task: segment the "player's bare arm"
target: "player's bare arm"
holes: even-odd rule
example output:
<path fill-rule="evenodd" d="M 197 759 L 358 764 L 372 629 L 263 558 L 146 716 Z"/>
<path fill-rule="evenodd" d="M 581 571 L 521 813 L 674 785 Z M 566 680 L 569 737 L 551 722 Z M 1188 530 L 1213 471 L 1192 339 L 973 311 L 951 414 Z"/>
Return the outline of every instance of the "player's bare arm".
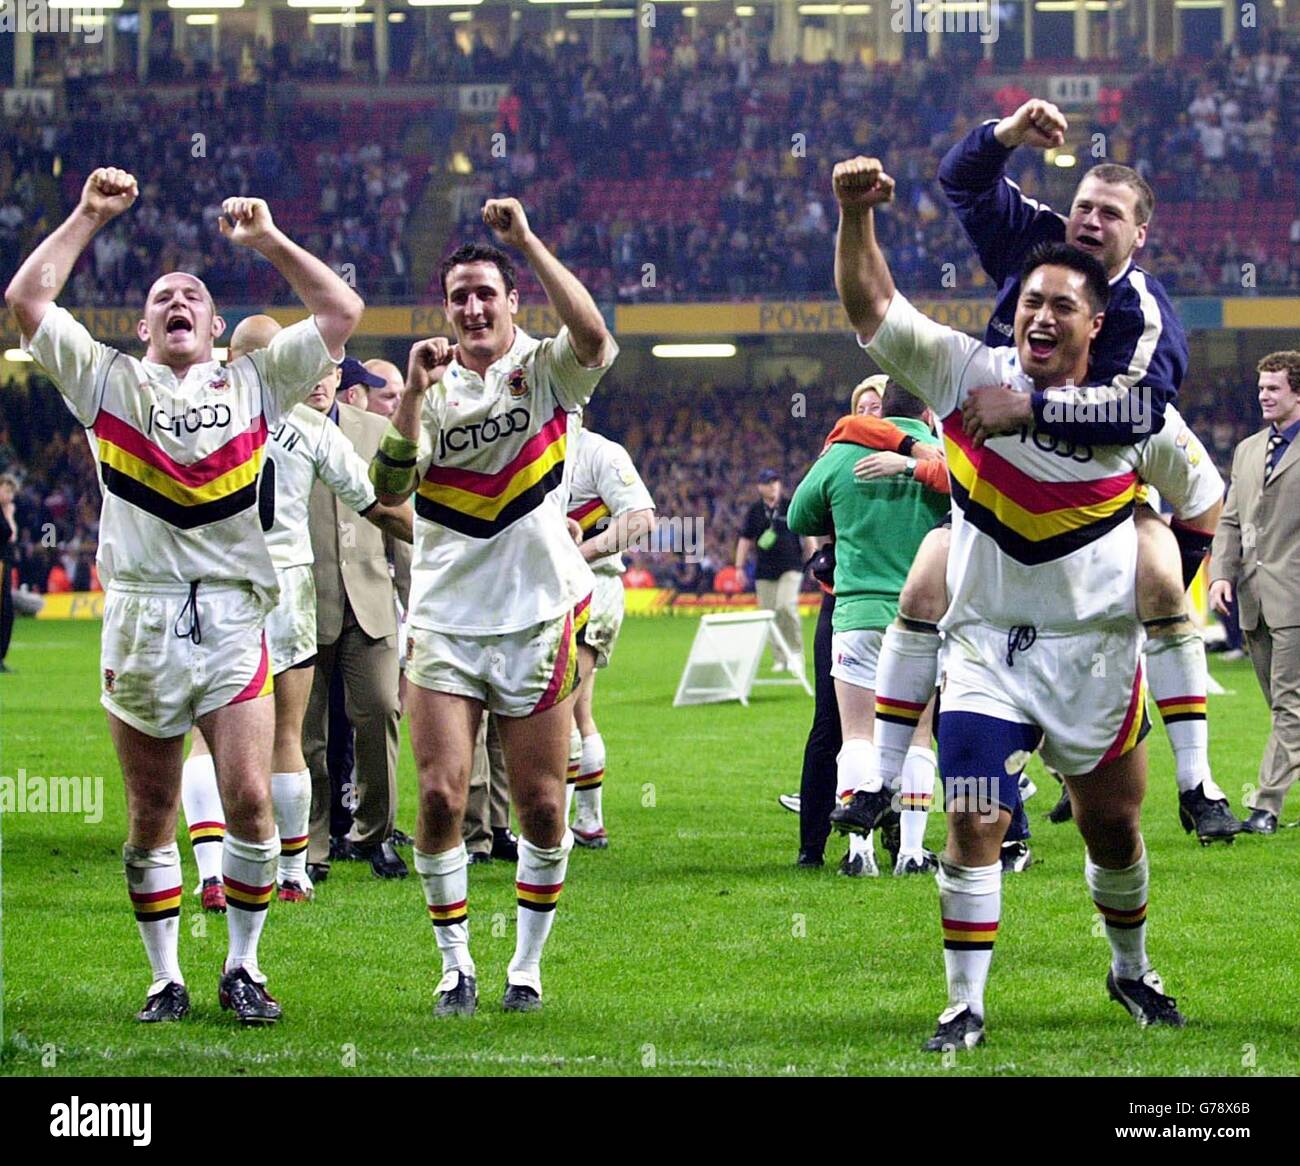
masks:
<path fill-rule="evenodd" d="M 100 229 L 132 206 L 139 194 L 137 181 L 130 172 L 114 167 L 104 167 L 92 171 L 85 183 L 77 206 L 64 222 L 34 249 L 10 281 L 5 294 L 6 303 L 11 309 L 24 336 L 30 339 L 38 329 L 48 305 L 55 300 L 70 276 L 75 263 Z"/>
<path fill-rule="evenodd" d="M 1025 145 L 1040 149 L 1058 147 L 1064 144 L 1068 123 L 1065 117 L 1056 105 L 1040 99 L 1031 99 L 1023 104 L 1014 112 L 997 123 L 993 130 L 994 136 L 1003 147 L 1013 148 Z"/>
<path fill-rule="evenodd" d="M 343 357 L 345 344 L 359 322 L 364 309 L 363 300 L 328 266 L 295 243 L 275 225 L 266 201 L 257 198 L 237 197 L 223 200 L 223 216 L 218 220 L 222 235 L 234 244 L 249 247 L 273 264 L 314 317 L 329 352 L 337 360 Z"/>
<path fill-rule="evenodd" d="M 457 353 L 457 346 L 443 336 L 418 341 L 410 350 L 405 386 L 398 405 L 370 468 L 370 476 L 380 504 L 393 507 L 401 506 L 415 489 L 417 483 L 416 462 L 418 455 L 422 411 L 426 394 L 430 387 L 439 382 Z"/>
<path fill-rule="evenodd" d="M 876 238 L 874 223 L 874 207 L 893 201 L 895 181 L 884 172 L 880 160 L 860 156 L 836 164 L 832 178 L 834 193 L 841 210 L 835 257 L 835 278 L 837 290 L 850 322 L 864 341 L 873 336 L 886 315 L 895 290 L 888 264 Z"/>
<path fill-rule="evenodd" d="M 590 368 L 599 364 L 608 333 L 604 320 L 592 296 L 580 281 L 554 256 L 531 230 L 521 203 L 513 198 L 487 200 L 483 209 L 483 221 L 494 233 L 499 242 L 513 247 L 524 255 L 543 287 L 552 306 L 568 330 L 573 351 L 581 364 Z"/>
<path fill-rule="evenodd" d="M 624 512 L 610 520 L 610 524 L 595 537 L 579 545 L 584 558 L 589 564 L 611 554 L 625 552 L 631 545 L 646 542 L 654 527 L 654 511 L 648 508 Z"/>
<path fill-rule="evenodd" d="M 383 532 L 402 542 L 413 544 L 413 510 L 408 502 L 392 507 L 381 502 L 377 502 L 365 513 L 364 517 Z"/>

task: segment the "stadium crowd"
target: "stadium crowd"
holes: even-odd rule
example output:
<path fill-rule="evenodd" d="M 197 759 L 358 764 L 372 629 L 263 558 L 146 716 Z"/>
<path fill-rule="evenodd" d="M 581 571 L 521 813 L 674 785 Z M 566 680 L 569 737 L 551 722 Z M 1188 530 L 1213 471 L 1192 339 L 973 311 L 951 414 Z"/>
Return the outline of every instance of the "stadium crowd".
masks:
<path fill-rule="evenodd" d="M 989 290 L 953 218 L 934 193 L 934 171 L 943 149 L 971 126 L 979 71 L 943 57 L 882 67 L 771 64 L 764 45 L 737 24 L 716 34 L 656 43 L 645 70 L 619 38 L 598 63 L 579 41 L 557 45 L 552 59 L 525 37 L 502 55 L 475 38 L 468 53 L 451 38 L 420 38 L 396 66 L 410 77 L 509 82 L 494 120 L 463 113 L 448 143 L 463 141 L 473 173 L 450 186 L 450 230 L 462 232 L 487 196 L 527 183 L 531 208 L 563 260 L 580 274 L 601 303 L 831 295 L 829 159 L 859 152 L 896 159 L 898 197 L 880 224 L 901 279 L 926 294 L 972 294 Z M 397 146 L 385 149 L 353 119 L 340 126 L 314 116 L 299 150 L 284 147 L 286 118 L 301 128 L 292 77 L 338 77 L 335 63 L 312 61 L 313 43 L 253 52 L 243 66 L 173 58 L 168 76 L 202 80 L 193 103 L 152 96 L 132 85 L 69 87 L 69 109 L 77 124 L 0 129 L 8 156 L 0 169 L 0 253 L 6 259 L 68 211 L 94 151 L 127 146 L 139 157 L 151 210 L 116 228 L 84 260 L 69 291 L 77 304 L 132 303 L 148 258 L 202 272 L 216 294 L 284 303 L 289 293 L 265 264 L 212 249 L 214 190 L 274 189 L 291 203 L 307 244 L 366 288 L 371 303 L 412 297 L 407 219 L 421 184 Z M 1101 140 L 1107 160 L 1131 165 L 1152 183 L 1160 205 L 1143 258 L 1174 294 L 1286 291 L 1300 287 L 1300 216 L 1295 175 L 1300 165 L 1300 66 L 1287 51 L 1234 54 L 1226 49 L 1210 59 L 1148 65 L 1075 124 L 1090 163 Z M 1061 177 L 1036 152 L 1013 160 L 1010 171 L 1030 196 L 1061 198 Z M 1286 214 L 1273 231 L 1225 222 L 1221 210 L 1245 197 Z M 999 109 L 1023 99 L 1019 81 L 1010 80 L 994 94 Z M 450 144 L 431 160 L 434 169 L 451 170 L 456 148 Z M 63 177 L 54 191 L 40 181 L 57 156 Z M 198 152 L 194 127 L 220 126 Z M 195 171 L 187 162 L 200 155 L 214 164 Z M 636 152 L 618 148 L 626 140 L 648 143 Z"/>

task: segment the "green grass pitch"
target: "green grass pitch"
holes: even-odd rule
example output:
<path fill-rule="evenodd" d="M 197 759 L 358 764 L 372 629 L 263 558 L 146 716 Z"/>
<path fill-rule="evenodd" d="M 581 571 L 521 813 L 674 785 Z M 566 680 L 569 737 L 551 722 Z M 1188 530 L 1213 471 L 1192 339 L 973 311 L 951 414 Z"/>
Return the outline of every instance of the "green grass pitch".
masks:
<path fill-rule="evenodd" d="M 988 1044 L 947 1064 L 917 1051 L 945 1002 L 935 886 L 931 879 L 845 880 L 834 872 L 844 842 L 832 839 L 825 871 L 796 871 L 796 819 L 777 806 L 776 794 L 796 789 L 812 702 L 795 688 L 759 688 L 751 706 L 670 707 L 695 624 L 693 619 L 629 619 L 612 668 L 599 681 L 596 708 L 609 751 L 605 812 L 613 843 L 606 853 L 575 851 L 544 966 L 545 1012 L 534 1016 L 503 1015 L 498 1005 L 513 944 L 513 867 L 502 863 L 470 869 L 471 940 L 479 969 L 481 1012 L 470 1021 L 434 1022 L 431 1012 L 437 957 L 418 882 L 381 883 L 361 864 L 338 864 L 312 905 L 272 905 L 261 956 L 286 1017 L 273 1031 L 244 1031 L 216 1005 L 216 982 L 226 943 L 223 919 L 198 915 L 189 842 L 181 842 L 187 889 L 180 950 L 195 1009 L 184 1024 L 144 1028 L 131 1021 L 150 978 L 120 873 L 125 801 L 97 694 L 98 624 L 21 622 L 10 659 L 17 674 L 0 678 L 1 773 L 102 776 L 105 816 L 95 825 L 72 815 L 13 813 L 3 817 L 3 1073 L 36 1075 L 363 1074 L 932 1074 L 1267 1075 L 1300 1073 L 1289 982 L 1300 955 L 1293 915 L 1298 831 L 1201 849 L 1177 825 L 1170 750 L 1159 726 L 1150 735 L 1151 780 L 1144 821 L 1153 866 L 1150 951 L 1190 1023 L 1184 1031 L 1141 1031 L 1103 991 L 1108 953 L 1082 880 L 1082 844 L 1074 828 L 1044 822 L 1057 788 L 1034 762 L 1040 792 L 1030 803 L 1036 865 L 1005 882 L 1003 920 L 988 993 Z M 1254 776 L 1269 720 L 1248 663 L 1212 666 L 1229 695 L 1210 698 L 1212 763 L 1235 805 Z M 414 828 L 414 766 L 403 743 L 399 826 Z M 943 821 L 931 817 L 928 845 L 941 845 Z"/>

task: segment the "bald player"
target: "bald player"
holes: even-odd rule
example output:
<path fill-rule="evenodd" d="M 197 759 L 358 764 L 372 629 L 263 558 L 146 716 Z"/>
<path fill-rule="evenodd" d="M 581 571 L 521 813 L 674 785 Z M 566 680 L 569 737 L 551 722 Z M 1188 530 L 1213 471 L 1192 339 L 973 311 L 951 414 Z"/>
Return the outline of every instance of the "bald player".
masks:
<path fill-rule="evenodd" d="M 319 479 L 350 507 L 380 528 L 410 543 L 413 517 L 410 504 L 390 508 L 378 503 L 368 477 L 368 465 L 326 415 L 306 403 L 294 406 L 272 437 L 259 491 L 260 518 L 280 587 L 280 599 L 266 621 L 266 635 L 275 685 L 275 727 L 271 785 L 274 816 L 281 843 L 276 882 L 280 901 L 304 902 L 315 893 L 305 870 L 312 783 L 302 749 L 302 724 L 312 684 L 316 654 L 316 598 L 312 567 L 313 558 L 307 523 L 308 498 L 314 481 Z M 225 911 L 226 901 L 216 869 L 225 822 L 212 758 L 201 731 L 195 729 L 191 752 L 182 771 L 182 802 L 200 875 L 199 893 L 205 910 Z M 268 346 L 281 327 L 269 316 L 255 315 L 243 320 L 231 336 L 231 360 Z M 308 397 L 329 396 L 341 373 L 333 368 Z"/>
<path fill-rule="evenodd" d="M 390 419 L 395 414 L 405 383 L 404 373 L 395 365 L 384 359 L 373 359 L 365 362 L 367 370 L 383 378 L 384 386 L 371 389 L 366 407 L 368 411 Z"/>
<path fill-rule="evenodd" d="M 248 197 L 227 198 L 218 221 L 224 239 L 257 252 L 279 271 L 311 314 L 262 349 L 224 366 L 213 358 L 213 344 L 226 328 L 206 287 L 195 275 L 171 271 L 150 286 L 137 328 L 143 360 L 99 343 L 56 299 L 94 235 L 133 205 L 140 192 L 133 174 L 108 166 L 88 175 L 75 210 L 27 256 L 6 290 L 6 299 L 35 363 L 54 383 L 89 436 L 103 493 L 97 568 L 106 588 L 101 650 L 101 697 L 124 778 L 129 830 L 123 853 L 127 889 L 153 974 L 140 1022 L 179 1021 L 191 1007 L 178 956 L 181 873 L 176 831 L 185 733 L 198 724 L 210 743 L 229 827 L 223 843 L 222 870 L 230 910 L 228 951 L 219 983 L 218 1000 L 246 1025 L 274 1025 L 282 1009 L 269 992 L 257 956 L 279 850 L 269 793 L 275 705 L 262 624 L 279 597 L 275 573 L 258 521 L 258 485 L 267 436 L 339 361 L 364 309 L 363 301 L 330 268 L 294 243 L 275 224 L 265 200 Z"/>

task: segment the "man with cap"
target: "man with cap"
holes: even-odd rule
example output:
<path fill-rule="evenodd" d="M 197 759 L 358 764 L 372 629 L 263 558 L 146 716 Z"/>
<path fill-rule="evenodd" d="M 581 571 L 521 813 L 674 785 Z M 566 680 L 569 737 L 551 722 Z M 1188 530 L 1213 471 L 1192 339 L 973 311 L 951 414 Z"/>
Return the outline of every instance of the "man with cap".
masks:
<path fill-rule="evenodd" d="M 758 475 L 758 498 L 746 513 L 736 548 L 735 565 L 737 572 L 743 575 L 750 554 L 756 552 L 755 582 L 759 609 L 775 611 L 778 637 L 773 644 L 774 671 L 801 671 L 803 655 L 802 634 L 797 605 L 805 561 L 812 555 L 815 545 L 812 539 L 802 539 L 791 531 L 786 519 L 788 501 L 784 499 L 780 474 L 775 469 L 762 469 Z"/>
<path fill-rule="evenodd" d="M 408 870 L 391 843 L 397 801 L 396 780 L 399 740 L 398 643 L 394 588 L 386 537 L 317 482 L 310 497 L 308 519 L 314 556 L 313 570 L 317 596 L 317 666 L 303 728 L 303 745 L 313 782 L 307 874 L 316 883 L 329 875 L 331 782 L 326 750 L 346 743 L 355 732 L 355 769 L 342 762 L 343 802 L 353 821 L 346 840 L 351 853 L 369 861 L 377 877 L 404 878 Z M 318 389 L 307 402 L 336 423 L 364 461 L 372 460 L 387 426 L 383 418 L 335 400 L 333 394 L 321 394 Z M 344 360 L 339 391 L 360 383 L 378 389 L 384 382 L 356 360 Z M 394 543 L 396 587 L 404 600 L 409 586 L 409 549 Z M 345 718 L 330 719 L 330 681 L 337 667 L 342 676 Z"/>

